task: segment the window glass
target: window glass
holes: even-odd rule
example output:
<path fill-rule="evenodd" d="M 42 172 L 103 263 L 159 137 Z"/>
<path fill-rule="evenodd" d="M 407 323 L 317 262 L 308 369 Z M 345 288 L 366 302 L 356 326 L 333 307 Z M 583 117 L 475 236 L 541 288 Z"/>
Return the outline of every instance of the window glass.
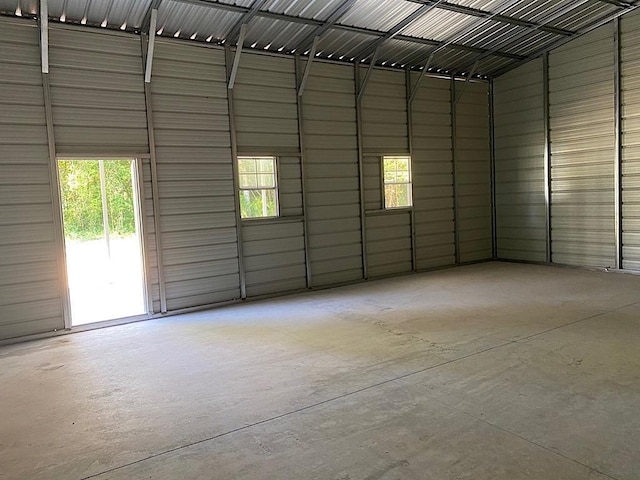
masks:
<path fill-rule="evenodd" d="M 239 187 L 239 193 L 241 216 L 243 219 L 248 218 L 265 218 L 278 216 L 278 201 L 276 169 L 276 161 L 275 157 L 238 157 Z"/>
<path fill-rule="evenodd" d="M 407 156 L 384 156 L 383 161 L 384 204 L 385 209 L 409 207 L 412 206 L 412 189 L 411 166 L 411 159 Z"/>

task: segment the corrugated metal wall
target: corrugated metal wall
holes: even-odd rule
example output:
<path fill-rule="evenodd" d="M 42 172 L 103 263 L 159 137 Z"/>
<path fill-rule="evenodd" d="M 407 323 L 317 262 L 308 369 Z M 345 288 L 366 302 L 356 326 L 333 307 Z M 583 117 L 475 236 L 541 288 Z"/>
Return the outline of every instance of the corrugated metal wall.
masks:
<path fill-rule="evenodd" d="M 139 38 L 127 34 L 115 35 L 110 33 L 71 29 L 54 25 L 50 29 L 50 81 L 57 154 L 107 155 L 149 153 L 147 130 L 144 85 L 141 80 L 143 63 Z"/>
<path fill-rule="evenodd" d="M 585 266 L 615 267 L 614 151 L 615 147 L 614 102 L 614 44 L 613 25 L 609 24 L 551 52 L 549 56 L 549 88 L 551 155 L 551 200 L 552 262 Z"/>
<path fill-rule="evenodd" d="M 450 82 L 441 79 L 423 78 L 412 104 L 412 129 L 413 147 L 412 151 L 413 171 L 413 192 L 415 219 L 417 269 L 425 269 L 455 264 L 455 236 L 454 213 L 452 138 L 452 123 L 450 93 Z M 419 74 L 412 74 L 413 85 L 417 80 Z"/>
<path fill-rule="evenodd" d="M 40 333 L 64 328 L 63 312 L 58 273 L 50 182 L 48 143 L 40 63 L 39 34 L 34 24 L 0 18 L 0 134 L 0 339 Z"/>
<path fill-rule="evenodd" d="M 455 106 L 455 145 L 454 156 L 457 202 L 457 217 L 460 262 L 478 261 L 492 258 L 492 217 L 491 194 L 490 123 L 488 87 L 487 83 L 455 82 L 455 95 L 458 100 Z"/>
<path fill-rule="evenodd" d="M 277 157 L 279 200 L 281 218 L 266 220 L 243 220 L 243 242 L 247 295 L 252 296 L 300 289 L 306 287 L 306 273 L 303 224 L 301 218 L 291 223 L 286 217 L 302 216 L 302 196 L 295 65 L 293 58 L 276 58 L 260 55 L 242 55 L 233 92 L 238 155 L 272 155 Z"/>
<path fill-rule="evenodd" d="M 51 26 L 51 84 L 53 123 L 59 156 L 139 157 L 142 171 L 145 249 L 153 312 L 161 311 L 159 264 L 155 234 L 158 220 L 166 306 L 169 311 L 238 299 L 241 295 L 232 149 L 225 54 L 221 49 L 165 39 L 156 40 L 152 80 L 145 92 L 141 38 L 124 33 L 96 31 L 62 25 Z M 278 293 L 307 287 L 306 257 L 308 253 L 312 287 L 361 281 L 363 273 L 357 109 L 354 67 L 314 62 L 301 100 L 297 95 L 296 75 L 299 81 L 307 62 L 301 61 L 296 74 L 294 59 L 243 53 L 233 93 L 237 154 L 241 155 L 277 155 L 281 218 L 242 222 L 244 272 L 248 296 Z M 48 154 L 48 143 L 36 24 L 2 20 L 0 62 L 9 67 L 0 70 L 0 113 L 2 153 L 0 160 L 0 339 L 63 329 L 63 284 L 58 277 L 54 220 Z M 411 132 L 414 146 L 414 189 L 418 267 L 427 268 L 454 263 L 453 197 L 450 80 L 425 78 L 414 104 L 412 132 L 408 131 L 406 79 L 404 72 L 375 70 L 361 104 L 368 238 L 369 273 L 372 277 L 412 271 L 411 215 L 409 211 L 383 212 L 380 161 L 383 155 L 409 154 Z M 471 86 L 460 106 L 464 135 L 462 162 L 487 157 L 489 146 L 475 140 L 478 134 L 470 124 L 487 111 L 476 105 L 483 94 L 475 95 Z M 475 191 L 480 177 L 471 169 Z M 147 130 L 147 121 L 153 122 L 153 132 Z"/>
<path fill-rule="evenodd" d="M 239 271 L 229 121 L 227 99 L 226 71 L 224 51 L 166 41 L 158 41 L 156 45 L 151 86 L 158 179 L 161 238 L 168 311 L 240 298 Z"/>
<path fill-rule="evenodd" d="M 327 285 L 359 280 L 363 277 L 359 190 L 358 153 L 354 69 L 348 66 L 313 63 L 302 99 L 303 111 L 302 125 L 305 150 L 305 175 L 309 253 L 313 286 Z"/>
<path fill-rule="evenodd" d="M 622 228 L 623 260 L 622 265 L 624 269 L 640 270 L 640 11 L 621 18 L 621 53 L 622 127 L 622 203 Z"/>
<path fill-rule="evenodd" d="M 368 274 L 372 277 L 408 272 L 412 270 L 410 215 L 407 210 L 401 210 L 371 213 L 383 209 L 383 193 L 381 159 L 383 155 L 409 155 L 409 145 L 406 88 L 406 78 L 403 72 L 374 70 L 366 87 L 361 102 L 361 108 L 365 209 L 367 213 L 366 225 Z M 367 69 L 361 68 L 361 83 L 365 80 Z"/>
<path fill-rule="evenodd" d="M 497 233 L 497 252 L 500 259 L 546 262 L 547 238 L 546 232 L 545 171 L 544 159 L 545 151 L 545 124 L 543 59 L 536 59 L 494 80 L 494 109 Z"/>

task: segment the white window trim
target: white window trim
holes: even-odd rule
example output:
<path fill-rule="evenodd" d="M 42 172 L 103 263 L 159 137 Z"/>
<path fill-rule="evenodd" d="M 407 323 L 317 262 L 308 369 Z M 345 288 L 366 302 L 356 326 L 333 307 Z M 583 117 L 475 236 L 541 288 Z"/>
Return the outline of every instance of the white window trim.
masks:
<path fill-rule="evenodd" d="M 389 154 L 380 156 L 380 164 L 381 186 L 382 210 L 391 210 L 412 209 L 414 204 L 413 200 L 413 173 L 412 156 L 408 154 Z M 409 178 L 408 182 L 386 182 L 385 179 L 384 162 L 385 158 L 392 158 L 394 157 L 407 158 L 409 167 Z M 409 205 L 392 207 L 386 205 L 386 185 L 409 185 Z"/>
<path fill-rule="evenodd" d="M 242 210 L 239 205 L 241 221 L 251 221 L 275 219 L 280 218 L 279 183 L 279 164 L 278 157 L 274 155 L 238 155 L 236 158 L 236 166 L 238 173 L 238 200 L 240 203 L 240 194 L 244 191 L 258 191 L 273 190 L 275 193 L 275 215 L 266 215 L 254 217 L 242 217 Z M 261 187 L 249 188 L 241 186 L 240 177 L 239 164 L 241 159 L 268 159 L 273 159 L 274 165 L 274 187 Z"/>

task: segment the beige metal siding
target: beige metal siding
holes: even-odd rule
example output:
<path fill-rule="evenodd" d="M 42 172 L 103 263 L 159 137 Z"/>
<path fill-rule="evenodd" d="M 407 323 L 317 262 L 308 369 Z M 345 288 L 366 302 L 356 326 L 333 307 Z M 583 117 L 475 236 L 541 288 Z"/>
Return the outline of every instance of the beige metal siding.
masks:
<path fill-rule="evenodd" d="M 149 151 L 148 142 L 140 38 L 129 35 L 71 29 L 61 26 L 52 25 L 50 31 L 50 79 L 57 152 L 62 154 L 99 155 L 108 155 L 144 153 Z"/>
<path fill-rule="evenodd" d="M 550 126 L 552 195 L 551 201 L 552 261 L 556 263 L 585 266 L 614 267 L 615 260 L 614 153 L 615 147 L 614 100 L 614 39 L 613 26 L 609 24 L 549 53 Z"/>
<path fill-rule="evenodd" d="M 0 339 L 47 332 L 64 328 L 64 324 L 57 265 L 50 183 L 48 145 L 40 64 L 38 31 L 34 23 L 0 19 L 0 131 Z"/>
<path fill-rule="evenodd" d="M 459 249 L 461 262 L 485 260 L 492 258 L 492 219 L 491 196 L 491 174 L 488 84 L 456 82 L 456 95 L 460 98 L 455 107 L 456 134 L 455 143 L 455 169 L 458 206 Z"/>
<path fill-rule="evenodd" d="M 409 154 L 409 145 L 406 88 L 406 75 L 401 71 L 376 70 L 372 72 L 361 102 L 361 108 L 365 210 L 369 212 L 383 209 L 383 188 L 381 163 L 383 155 Z M 369 277 L 373 277 L 411 271 L 412 265 L 410 215 L 406 212 L 375 216 L 367 213 L 367 256 Z M 365 80 L 367 69 L 361 68 L 361 83 Z"/>
<path fill-rule="evenodd" d="M 305 176 L 308 230 L 309 257 L 311 262 L 312 284 L 315 286 L 354 281 L 362 278 L 362 255 L 359 190 L 354 71 L 353 67 L 320 63 L 313 63 L 303 97 L 303 136 L 305 144 Z"/>
<path fill-rule="evenodd" d="M 168 310 L 172 310 L 230 300 L 239 297 L 239 276 L 233 178 L 227 101 L 227 92 L 224 53 L 220 50 L 160 40 L 156 44 L 153 67 L 153 80 L 151 84 L 158 177 L 161 236 Z"/>
<path fill-rule="evenodd" d="M 623 269 L 640 270 L 640 11 L 621 18 L 621 51 L 622 127 L 623 134 L 622 139 L 622 200 L 623 204 L 622 217 Z"/>
<path fill-rule="evenodd" d="M 543 59 L 536 59 L 494 80 L 494 114 L 496 182 L 497 236 L 498 257 L 504 259 L 542 262 L 546 260 L 546 216 L 545 193 L 545 136 Z"/>
<path fill-rule="evenodd" d="M 158 268 L 154 214 L 153 193 L 151 172 L 150 159 L 141 159 L 142 165 L 142 193 L 140 197 L 143 204 L 143 216 L 142 220 L 144 232 L 144 248 L 147 283 L 149 287 L 148 295 L 150 296 L 152 309 L 151 313 L 157 313 L 161 311 L 159 279 Z"/>
<path fill-rule="evenodd" d="M 367 220 L 367 248 L 368 272 L 370 277 L 388 276 L 412 271 L 411 236 L 410 214 L 407 210 L 386 213 L 379 215 L 368 215 Z"/>
<path fill-rule="evenodd" d="M 294 154 L 299 152 L 295 66 L 293 58 L 283 58 L 257 54 L 245 53 L 241 57 L 235 85 L 233 90 L 238 151 L 238 155 L 253 154 L 265 155 Z"/>
<path fill-rule="evenodd" d="M 417 269 L 424 269 L 455 264 L 455 238 L 454 215 L 452 145 L 450 86 L 450 81 L 424 77 L 412 105 L 412 124 L 413 152 L 412 156 L 413 180 L 413 192 L 415 219 Z M 419 74 L 412 75 L 414 85 Z"/>

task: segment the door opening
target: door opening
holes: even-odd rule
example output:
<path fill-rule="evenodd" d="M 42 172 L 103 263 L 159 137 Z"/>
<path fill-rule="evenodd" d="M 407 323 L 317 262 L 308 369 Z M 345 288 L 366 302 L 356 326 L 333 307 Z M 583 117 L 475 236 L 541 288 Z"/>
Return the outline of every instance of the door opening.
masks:
<path fill-rule="evenodd" d="M 137 160 L 71 160 L 59 159 L 58 166 L 66 252 L 67 274 L 71 307 L 71 324 L 75 326 L 90 323 L 134 316 L 146 313 L 146 297 L 141 236 Z"/>

